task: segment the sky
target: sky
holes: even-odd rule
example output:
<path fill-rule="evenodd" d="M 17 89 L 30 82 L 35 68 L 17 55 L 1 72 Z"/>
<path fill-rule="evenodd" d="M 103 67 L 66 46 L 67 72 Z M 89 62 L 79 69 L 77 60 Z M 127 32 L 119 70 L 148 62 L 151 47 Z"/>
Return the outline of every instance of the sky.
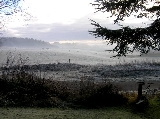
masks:
<path fill-rule="evenodd" d="M 113 23 L 114 18 L 107 19 L 107 17 L 111 14 L 107 13 L 103 13 L 101 12 L 95 13 L 95 8 L 89 3 L 93 3 L 94 0 L 40 0 L 26 0 L 19 3 L 22 7 L 23 11 L 22 13 L 17 13 L 13 15 L 3 17 L 3 18 L 5 22 L 5 28 L 1 29 L 3 30 L 3 36 L 16 37 L 26 37 L 33 38 L 38 40 L 42 40 L 47 42 L 64 41 L 77 41 L 98 40 L 103 40 L 100 38 L 95 38 L 87 31 L 92 30 L 93 30 L 93 26 L 91 25 L 91 21 L 88 19 L 92 19 L 99 23 L 108 28 L 115 29 L 119 27 Z M 134 21 L 132 17 L 125 21 L 125 24 L 133 24 L 133 26 L 138 26 L 143 22 L 140 20 L 135 20 Z M 144 18 L 143 21 L 144 23 Z"/>

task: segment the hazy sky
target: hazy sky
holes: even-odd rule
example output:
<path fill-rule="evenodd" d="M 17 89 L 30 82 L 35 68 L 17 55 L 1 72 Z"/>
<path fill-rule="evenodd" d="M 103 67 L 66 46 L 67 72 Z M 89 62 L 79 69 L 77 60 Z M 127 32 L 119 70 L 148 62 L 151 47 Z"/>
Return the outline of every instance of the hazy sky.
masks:
<path fill-rule="evenodd" d="M 90 23 L 89 19 L 92 19 L 104 25 L 109 28 L 113 28 L 113 29 L 117 28 L 117 25 L 113 25 L 113 19 L 107 19 L 108 13 L 100 13 L 102 12 L 94 13 L 95 11 L 94 7 L 90 4 L 90 3 L 94 1 L 95 0 L 25 0 L 25 2 L 21 3 L 23 7 L 23 9 L 27 9 L 24 11 L 28 13 L 31 15 L 28 15 L 24 13 L 19 13 L 15 14 L 12 16 L 7 16 L 6 25 L 5 32 L 2 34 L 5 36 L 26 37 L 33 38 L 50 42 L 68 40 L 96 40 L 93 36 L 88 33 L 88 30 L 92 30 L 94 28 L 93 27 Z M 129 24 L 131 23 L 136 26 L 137 26 L 143 21 L 139 20 L 133 20 L 133 18 L 131 18 L 126 21 L 125 20 L 125 24 Z"/>

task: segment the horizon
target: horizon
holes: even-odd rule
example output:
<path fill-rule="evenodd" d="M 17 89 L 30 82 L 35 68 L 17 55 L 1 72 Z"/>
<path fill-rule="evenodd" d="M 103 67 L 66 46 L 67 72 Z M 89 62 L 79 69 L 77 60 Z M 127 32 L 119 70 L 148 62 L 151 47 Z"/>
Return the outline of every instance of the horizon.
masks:
<path fill-rule="evenodd" d="M 106 12 L 106 13 L 99 12 L 95 13 L 95 8 L 90 3 L 94 3 L 94 0 L 86 0 L 84 1 L 76 0 L 61 1 L 53 0 L 41 1 L 35 0 L 25 0 L 20 2 L 20 6 L 22 7 L 22 12 L 13 14 L 14 15 L 7 16 L 3 16 L 2 21 L 4 22 L 5 26 L 1 31 L 3 33 L 2 36 L 11 37 L 24 37 L 22 38 L 28 37 L 32 38 L 49 42 L 52 42 L 66 40 L 66 41 L 71 40 L 102 40 L 102 38 L 96 38 L 90 34 L 89 33 L 88 31 L 93 29 L 90 19 L 94 20 L 102 25 L 112 29 L 117 29 L 120 27 L 116 24 L 114 24 L 114 19 L 116 18 L 106 18 L 111 15 L 110 14 Z M 126 26 L 128 25 L 132 27 L 144 27 L 150 24 L 152 22 L 147 19 L 141 19 L 135 20 L 135 17 L 131 17 L 126 19 L 122 24 Z"/>

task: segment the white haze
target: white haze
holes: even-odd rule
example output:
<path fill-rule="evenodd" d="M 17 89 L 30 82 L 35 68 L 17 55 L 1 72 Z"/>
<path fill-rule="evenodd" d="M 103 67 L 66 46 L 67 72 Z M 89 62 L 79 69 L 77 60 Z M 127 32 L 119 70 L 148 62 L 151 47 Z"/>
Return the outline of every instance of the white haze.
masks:
<path fill-rule="evenodd" d="M 131 54 L 126 57 L 116 58 L 111 57 L 117 54 L 115 53 L 107 51 L 110 50 L 114 47 L 112 46 L 108 46 L 106 42 L 105 42 L 97 40 L 93 41 L 63 41 L 51 43 L 53 47 L 46 47 L 46 46 L 39 48 L 24 48 L 4 47 L 0 47 L 0 65 L 5 65 L 7 60 L 7 57 L 10 58 L 10 61 L 15 60 L 13 61 L 16 65 L 18 60 L 18 59 L 22 58 L 24 64 L 39 64 L 58 63 L 69 63 L 69 58 L 71 62 L 71 63 L 84 64 L 91 65 L 95 65 L 99 64 L 104 65 L 110 65 L 122 63 L 140 61 L 145 61 L 149 62 L 154 61 L 159 61 L 159 54 L 158 52 L 150 53 L 149 55 L 139 56 L 139 53 L 135 53 Z"/>

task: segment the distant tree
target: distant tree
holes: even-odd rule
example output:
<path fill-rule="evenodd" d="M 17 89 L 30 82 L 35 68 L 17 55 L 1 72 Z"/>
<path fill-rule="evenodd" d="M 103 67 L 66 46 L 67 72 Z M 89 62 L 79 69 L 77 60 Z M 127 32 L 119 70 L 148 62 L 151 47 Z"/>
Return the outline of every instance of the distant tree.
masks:
<path fill-rule="evenodd" d="M 108 42 L 108 44 L 112 44 L 110 45 L 116 44 L 112 51 L 117 53 L 116 57 L 117 56 L 125 56 L 129 53 L 133 53 L 135 51 L 139 51 L 141 55 L 142 54 L 146 54 L 147 53 L 151 50 L 155 50 L 159 51 L 160 49 L 160 0 L 95 0 L 92 4 L 95 8 L 97 13 L 98 12 L 108 12 L 112 15 L 109 17 L 116 17 L 116 18 L 113 23 L 120 25 L 121 28 L 116 30 L 110 29 L 106 27 L 101 26 L 100 24 L 93 20 L 91 20 L 91 24 L 95 27 L 95 29 L 89 32 L 96 37 L 100 37 Z M 149 25 L 145 27 L 142 27 L 132 28 L 129 26 L 123 26 L 120 22 L 125 20 L 126 18 L 131 16 L 135 16 L 137 18 L 148 18 L 149 20 L 153 20 L 153 22 Z"/>

